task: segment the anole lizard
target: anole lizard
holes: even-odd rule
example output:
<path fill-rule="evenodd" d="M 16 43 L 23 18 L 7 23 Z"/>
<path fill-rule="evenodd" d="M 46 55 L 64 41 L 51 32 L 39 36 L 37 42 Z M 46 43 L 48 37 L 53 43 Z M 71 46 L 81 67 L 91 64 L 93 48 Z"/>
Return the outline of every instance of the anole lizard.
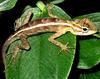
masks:
<path fill-rule="evenodd" d="M 30 46 L 28 41 L 27 38 L 29 36 L 37 34 L 41 32 L 55 32 L 55 34 L 51 36 L 48 40 L 54 44 L 59 47 L 63 50 L 68 50 L 68 47 L 67 46 L 62 44 L 62 43 L 55 40 L 55 39 L 59 37 L 67 32 L 70 32 L 75 35 L 85 36 L 93 34 L 97 32 L 97 30 L 93 23 L 88 19 L 84 18 L 86 19 L 79 20 L 77 19 L 73 21 L 68 21 L 56 18 L 44 18 L 46 19 L 42 19 L 31 21 L 22 26 L 13 34 L 7 39 L 3 47 L 2 51 L 4 62 L 5 60 L 6 54 L 8 47 L 9 49 L 10 44 L 16 40 L 20 39 L 22 43 L 19 47 L 17 44 L 16 49 L 16 51 L 14 51 L 13 56 L 13 58 L 15 58 L 17 53 L 15 53 L 19 50 L 17 49 L 22 49 L 29 50 Z"/>

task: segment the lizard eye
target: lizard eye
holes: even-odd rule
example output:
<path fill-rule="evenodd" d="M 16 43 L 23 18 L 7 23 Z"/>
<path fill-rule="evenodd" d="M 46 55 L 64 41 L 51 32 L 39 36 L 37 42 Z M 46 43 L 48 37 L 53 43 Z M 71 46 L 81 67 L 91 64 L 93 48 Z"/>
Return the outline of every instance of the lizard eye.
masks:
<path fill-rule="evenodd" d="M 83 32 L 86 33 L 88 32 L 88 28 L 87 27 L 83 27 Z"/>

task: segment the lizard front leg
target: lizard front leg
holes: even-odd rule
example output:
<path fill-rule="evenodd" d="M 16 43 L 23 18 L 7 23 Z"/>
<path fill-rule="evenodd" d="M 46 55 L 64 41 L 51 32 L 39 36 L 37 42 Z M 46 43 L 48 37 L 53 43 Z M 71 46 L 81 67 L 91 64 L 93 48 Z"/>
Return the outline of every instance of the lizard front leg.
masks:
<path fill-rule="evenodd" d="M 55 39 L 66 33 L 67 32 L 59 31 L 53 35 L 49 38 L 49 41 L 56 45 L 57 46 L 61 48 L 61 50 L 66 51 L 68 51 L 68 48 L 70 48 L 60 42 L 56 41 Z"/>

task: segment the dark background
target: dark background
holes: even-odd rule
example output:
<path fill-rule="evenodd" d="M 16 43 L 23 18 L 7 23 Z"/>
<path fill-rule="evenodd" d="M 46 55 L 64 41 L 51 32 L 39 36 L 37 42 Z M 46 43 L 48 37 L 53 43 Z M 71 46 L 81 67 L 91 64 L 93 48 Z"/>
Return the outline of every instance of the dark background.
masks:
<path fill-rule="evenodd" d="M 13 30 L 14 25 L 14 21 L 19 17 L 20 17 L 21 14 L 26 5 L 28 5 L 35 6 L 36 0 L 18 0 L 18 1 L 15 7 L 12 9 L 11 10 L 2 12 L 0 16 L 0 50 L 1 48 L 2 50 L 2 46 L 4 42 L 10 34 L 14 32 L 14 28 Z M 73 18 L 77 16 L 78 16 L 91 13 L 100 12 L 100 4 L 99 0 L 66 0 L 62 3 L 58 4 L 59 8 L 60 7 Z M 0 51 L 0 79 L 4 79 L 3 68 L 4 70 L 2 59 L 1 50 Z M 76 70 L 75 74 L 76 72 L 76 78 L 74 77 L 72 78 L 77 79 L 78 79 L 78 73 Z M 70 79 L 72 79 L 71 77 Z"/>

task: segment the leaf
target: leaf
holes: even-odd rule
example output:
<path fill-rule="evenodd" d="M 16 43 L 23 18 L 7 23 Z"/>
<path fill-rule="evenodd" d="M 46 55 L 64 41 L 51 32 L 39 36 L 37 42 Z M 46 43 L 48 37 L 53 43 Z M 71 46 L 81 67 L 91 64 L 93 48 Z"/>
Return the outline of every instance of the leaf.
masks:
<path fill-rule="evenodd" d="M 14 7 L 17 1 L 18 0 L 4 0 L 4 1 L 0 3 L 0 11 L 3 11 L 11 9 Z"/>
<path fill-rule="evenodd" d="M 65 20 L 68 19 L 66 20 L 71 20 L 70 16 L 64 12 L 61 8 L 52 4 L 50 4 L 49 7 L 53 9 L 50 9 L 50 13 L 53 15 L 55 16 L 53 17 L 58 17 Z"/>
<path fill-rule="evenodd" d="M 100 68 L 99 71 L 98 70 L 97 72 L 95 68 L 94 72 L 90 72 L 86 74 L 82 74 L 80 75 L 80 79 L 99 79 L 100 77 Z M 99 67 L 98 66 L 98 68 L 99 68 Z"/>
<path fill-rule="evenodd" d="M 91 68 L 100 63 L 100 39 L 92 36 L 88 36 L 82 39 L 79 39 L 80 46 L 79 44 L 80 48 L 79 53 L 79 59 L 78 68 L 84 69 L 88 69 Z M 93 13 L 85 15 L 77 17 L 75 17 L 80 19 L 83 18 L 88 18 L 93 21 L 93 22 L 99 30 L 100 28 L 100 13 Z"/>
<path fill-rule="evenodd" d="M 79 38 L 79 48 L 80 46 L 79 55 L 79 59 L 78 68 L 83 70 L 80 70 L 80 78 L 78 79 L 99 79 L 100 77 L 100 68 L 99 67 L 100 65 L 96 65 L 100 63 L 100 39 L 92 36 L 86 36 L 88 37 L 83 37 Z M 75 19 L 89 18 L 95 25 L 99 31 L 100 27 L 100 20 L 99 16 L 100 18 L 100 13 L 98 12 L 96 13 L 94 13 L 88 14 L 74 18 Z M 99 35 L 99 33 L 96 34 Z"/>
<path fill-rule="evenodd" d="M 15 48 L 16 44 L 21 44 L 21 40 L 16 41 L 10 45 L 10 46 L 7 53 L 8 55 L 6 60 L 7 62 L 6 67 L 7 69 L 5 70 L 6 74 L 6 78 L 9 79 L 41 79 L 67 79 L 70 73 L 74 58 L 75 54 L 75 49 L 71 49 L 69 49 L 69 52 L 64 51 L 60 51 L 62 50 L 56 46 L 48 41 L 48 39 L 53 33 L 41 33 L 41 34 L 30 36 L 32 37 L 28 37 L 28 40 L 30 44 L 31 48 L 29 51 L 24 50 L 20 50 L 18 53 L 17 58 L 16 56 L 16 61 L 12 60 L 12 58 L 11 58 L 13 54 L 10 54 L 14 51 L 13 48 Z M 64 35 L 63 35 L 57 39 L 59 41 L 65 44 L 68 42 L 70 47 L 74 47 L 75 48 L 76 44 L 76 37 L 69 33 Z M 46 13 L 38 11 L 38 10 L 35 6 L 35 9 L 33 9 L 33 13 L 35 14 L 33 17 L 33 19 L 45 18 L 45 16 L 47 17 Z M 55 9 L 55 15 L 59 13 L 58 12 L 63 15 L 65 15 L 65 16 L 61 18 L 71 19 L 70 18 L 69 16 L 67 17 L 63 10 L 56 6 L 57 7 L 51 9 Z M 60 9 L 60 11 L 57 10 Z"/>
<path fill-rule="evenodd" d="M 99 46 L 100 40 L 94 37 L 95 38 L 91 37 L 93 38 L 87 38 L 87 40 L 80 40 L 80 61 L 78 67 L 79 68 L 90 68 L 99 63 L 100 61 L 100 53 L 99 55 L 100 48 L 99 50 L 100 44 Z M 99 30 L 99 28 L 100 28 L 98 24 L 100 19 L 100 18 L 98 18 L 100 15 L 100 13 L 94 13 L 92 14 L 88 14 L 83 16 L 77 17 L 80 18 L 88 18 L 93 21 L 93 22 Z M 91 51 L 91 55 L 90 53 Z M 88 50 L 89 49 L 91 50 Z"/>
<path fill-rule="evenodd" d="M 80 40 L 80 50 L 79 61 L 78 68 L 85 69 L 91 68 L 96 65 L 100 63 L 100 44 L 99 46 L 100 40 L 96 38 L 90 38 L 86 40 Z M 84 51 L 84 49 L 85 49 L 85 50 Z"/>
<path fill-rule="evenodd" d="M 48 3 L 57 4 L 64 2 L 64 0 L 47 0 Z"/>

